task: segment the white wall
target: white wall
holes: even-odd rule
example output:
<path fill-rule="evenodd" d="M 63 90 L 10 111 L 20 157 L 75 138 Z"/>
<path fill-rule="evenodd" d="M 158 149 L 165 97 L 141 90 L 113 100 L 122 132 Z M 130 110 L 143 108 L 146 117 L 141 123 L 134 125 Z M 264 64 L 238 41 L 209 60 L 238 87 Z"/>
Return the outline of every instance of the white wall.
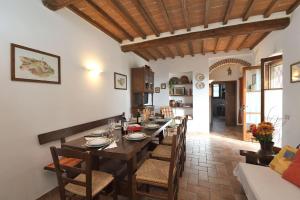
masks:
<path fill-rule="evenodd" d="M 209 115 L 210 111 L 209 104 L 209 66 L 215 62 L 220 58 L 246 58 L 245 60 L 252 63 L 253 55 L 248 51 L 234 52 L 229 53 L 207 54 L 204 56 L 199 54 L 194 56 L 195 57 L 187 56 L 183 57 L 185 58 L 177 57 L 174 59 L 159 60 L 155 61 L 150 61 L 150 65 L 155 73 L 155 87 L 159 87 L 161 83 L 168 83 L 169 79 L 169 73 L 189 72 L 192 71 L 193 73 L 193 116 L 194 118 L 189 125 L 190 131 L 196 131 L 205 133 L 209 133 L 209 126 L 210 122 Z M 169 90 L 167 89 L 165 90 L 161 90 L 159 94 L 154 94 L 154 102 L 155 106 L 164 106 L 169 105 Z M 195 88 L 196 81 L 194 80 L 197 73 L 203 73 L 205 76 L 205 88 L 200 90 Z"/>
<path fill-rule="evenodd" d="M 146 62 L 132 54 L 125 54 L 120 51 L 119 44 L 97 29 L 70 11 L 65 9 L 55 12 L 50 11 L 42 5 L 41 0 L 13 0 L 7 1 L 1 0 L 0 17 L 0 88 L 1 92 L 0 115 L 0 130 L 1 134 L 0 147 L 1 168 L 0 173 L 0 200 L 30 200 L 35 199 L 51 189 L 56 185 L 56 178 L 54 173 L 45 172 L 42 167 L 51 161 L 49 146 L 59 144 L 55 143 L 42 146 L 38 144 L 37 135 L 46 132 L 119 114 L 124 111 L 129 113 L 130 107 L 130 84 L 127 91 L 113 89 L 113 73 L 117 72 L 129 75 L 129 67 L 142 66 Z M 10 43 L 15 43 L 62 56 L 61 57 L 62 85 L 19 82 L 10 81 Z M 99 76 L 93 77 L 82 67 L 89 61 L 98 62 L 103 72 Z M 128 77 L 128 85 L 131 77 Z"/>
<path fill-rule="evenodd" d="M 300 61 L 300 31 L 299 27 L 300 21 L 300 8 L 297 8 L 294 12 L 291 17 L 291 23 L 288 28 L 282 31 L 273 32 L 254 49 L 256 57 L 256 63 L 259 64 L 261 58 L 270 56 L 275 53 L 282 52 L 283 54 L 283 63 L 284 67 L 283 72 L 283 117 L 285 122 L 283 126 L 283 131 L 282 135 L 283 145 L 287 144 L 294 145 L 294 146 L 300 143 L 300 126 L 299 122 L 300 118 L 300 104 L 299 106 L 300 98 L 300 83 L 290 83 L 290 64 Z"/>
<path fill-rule="evenodd" d="M 209 131 L 209 119 L 207 116 L 209 112 L 209 108 L 208 86 L 208 61 L 206 57 L 201 55 L 197 55 L 193 57 L 187 57 L 181 58 L 177 57 L 174 59 L 170 59 L 154 61 L 151 61 L 150 64 L 155 74 L 155 87 L 159 87 L 161 83 L 168 83 L 169 79 L 169 73 L 193 72 L 193 116 L 194 120 L 189 125 L 190 130 L 194 131 L 198 131 L 206 133 L 210 132 Z M 154 105 L 159 107 L 169 105 L 169 90 L 167 85 L 167 90 L 161 90 L 161 93 L 154 93 Z M 207 86 L 203 89 L 196 89 L 195 84 L 195 76 L 197 73 L 201 73 L 205 75 L 205 79 L 204 81 Z"/>

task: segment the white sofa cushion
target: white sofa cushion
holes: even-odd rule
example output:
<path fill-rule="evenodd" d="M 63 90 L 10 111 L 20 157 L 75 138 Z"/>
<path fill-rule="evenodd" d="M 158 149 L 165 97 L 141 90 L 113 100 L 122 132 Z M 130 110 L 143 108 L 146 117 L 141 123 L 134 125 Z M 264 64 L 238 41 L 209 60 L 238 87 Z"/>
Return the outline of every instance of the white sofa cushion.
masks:
<path fill-rule="evenodd" d="M 289 182 L 283 179 L 279 174 L 268 167 L 266 167 L 244 163 L 239 163 L 235 169 L 234 173 L 237 177 L 239 181 L 242 185 L 245 191 L 248 200 L 300 200 L 300 189 L 296 186 Z"/>

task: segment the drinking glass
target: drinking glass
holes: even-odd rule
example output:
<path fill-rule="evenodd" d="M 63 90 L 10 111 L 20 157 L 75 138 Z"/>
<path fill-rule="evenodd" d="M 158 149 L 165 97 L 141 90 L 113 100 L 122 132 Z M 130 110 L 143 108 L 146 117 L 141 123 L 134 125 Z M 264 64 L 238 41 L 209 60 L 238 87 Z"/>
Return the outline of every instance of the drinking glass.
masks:
<path fill-rule="evenodd" d="M 123 129 L 126 135 L 128 128 L 128 122 L 126 121 L 124 121 L 123 125 Z"/>
<path fill-rule="evenodd" d="M 113 119 L 109 119 L 108 122 L 109 136 L 111 138 L 114 136 L 112 135 L 115 129 L 116 124 L 114 120 Z"/>

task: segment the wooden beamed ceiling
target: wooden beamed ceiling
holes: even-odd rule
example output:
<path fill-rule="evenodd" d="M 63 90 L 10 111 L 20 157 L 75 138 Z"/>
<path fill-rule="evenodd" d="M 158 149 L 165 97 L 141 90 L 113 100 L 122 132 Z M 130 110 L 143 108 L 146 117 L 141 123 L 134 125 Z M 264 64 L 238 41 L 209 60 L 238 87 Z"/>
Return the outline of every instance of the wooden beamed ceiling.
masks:
<path fill-rule="evenodd" d="M 171 38 L 178 35 L 175 33 L 179 30 L 185 30 L 188 34 L 194 27 L 203 26 L 205 31 L 211 24 L 219 22 L 225 25 L 232 19 L 241 19 L 246 22 L 250 17 L 261 15 L 266 19 L 274 13 L 284 11 L 289 14 L 295 10 L 300 4 L 300 0 L 42 0 L 45 6 L 52 10 L 56 10 L 67 7 L 75 13 L 120 43 L 126 40 L 132 41 L 136 38 L 142 38 L 142 44 L 148 36 L 160 38 L 162 33 L 169 33 Z M 131 50 L 147 60 L 154 59 L 188 55 L 194 55 L 198 53 L 204 54 L 210 52 L 216 53 L 220 51 L 240 50 L 246 48 L 253 48 L 273 30 L 256 32 L 258 31 L 237 34 L 225 35 L 221 35 L 210 38 L 190 38 L 184 41 L 178 41 L 174 43 L 156 45 L 150 48 Z"/>

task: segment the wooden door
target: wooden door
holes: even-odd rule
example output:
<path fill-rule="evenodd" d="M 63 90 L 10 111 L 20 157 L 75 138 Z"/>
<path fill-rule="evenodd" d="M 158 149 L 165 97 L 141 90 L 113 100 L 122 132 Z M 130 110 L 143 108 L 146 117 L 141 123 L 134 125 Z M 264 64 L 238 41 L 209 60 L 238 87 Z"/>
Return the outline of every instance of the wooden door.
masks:
<path fill-rule="evenodd" d="M 250 127 L 251 124 L 256 124 L 260 122 L 261 110 L 261 72 L 260 67 L 255 66 L 253 67 L 245 67 L 243 70 L 243 124 L 243 140 L 246 141 L 252 141 L 253 139 L 252 133 L 248 131 Z"/>
<path fill-rule="evenodd" d="M 229 82 L 225 82 L 225 121 L 226 126 L 236 126 L 236 121 L 237 123 L 236 116 L 237 111 L 236 113 L 237 106 L 236 102 L 237 96 L 237 90 L 236 92 L 237 85 L 236 81 L 227 81 Z"/>
<path fill-rule="evenodd" d="M 243 117 L 244 107 L 243 103 L 244 105 L 244 99 L 243 101 L 244 95 L 244 79 L 242 76 L 239 80 L 239 107 L 238 122 L 239 124 L 243 124 L 243 119 L 244 121 Z"/>

